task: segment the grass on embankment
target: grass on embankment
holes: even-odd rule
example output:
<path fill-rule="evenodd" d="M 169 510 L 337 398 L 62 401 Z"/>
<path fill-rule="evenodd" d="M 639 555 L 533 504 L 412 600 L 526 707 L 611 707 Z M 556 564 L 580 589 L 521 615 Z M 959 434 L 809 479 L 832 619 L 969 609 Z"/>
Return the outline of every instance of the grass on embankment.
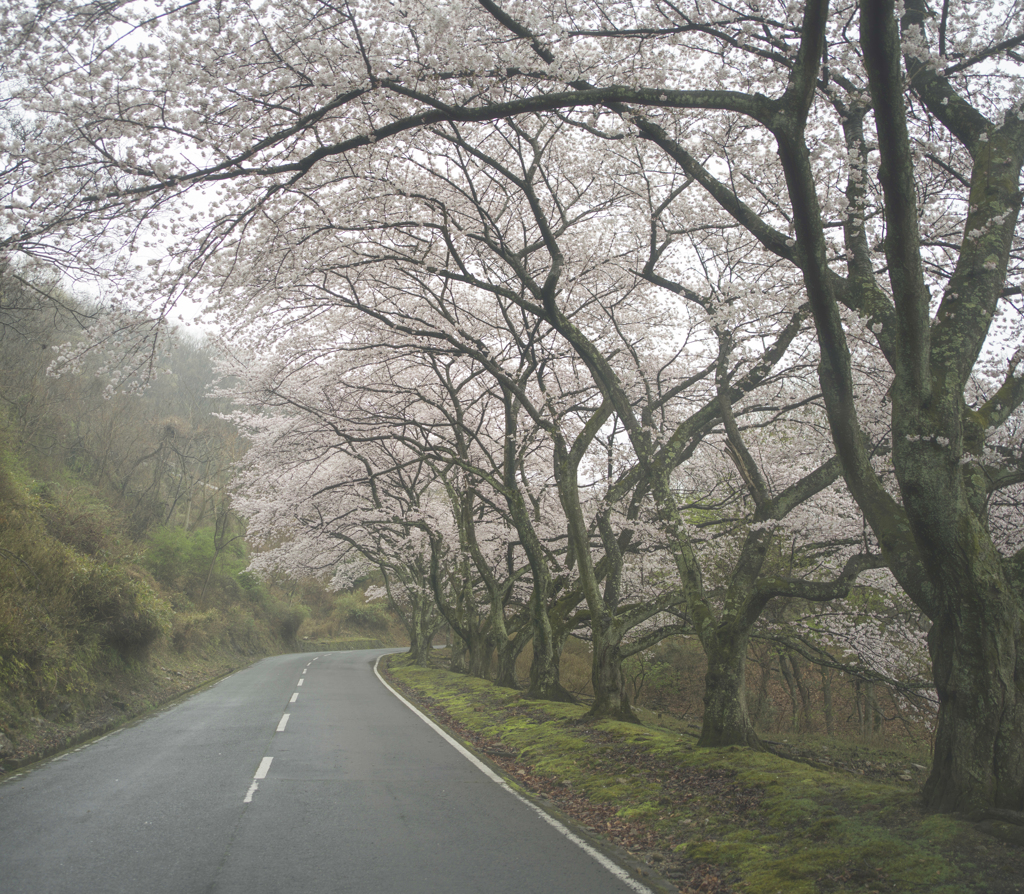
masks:
<path fill-rule="evenodd" d="M 963 820 L 921 813 L 916 790 L 736 747 L 720 750 L 698 749 L 692 733 L 613 722 L 583 723 L 586 707 L 525 700 L 520 694 L 471 677 L 411 666 L 404 656 L 391 658 L 390 674 L 426 711 L 496 763 L 523 788 L 552 801 L 558 809 L 625 848 L 683 891 L 806 894 L 841 892 L 899 891 L 903 894 L 1009 894 L 1024 890 L 1024 851 L 984 833 Z"/>

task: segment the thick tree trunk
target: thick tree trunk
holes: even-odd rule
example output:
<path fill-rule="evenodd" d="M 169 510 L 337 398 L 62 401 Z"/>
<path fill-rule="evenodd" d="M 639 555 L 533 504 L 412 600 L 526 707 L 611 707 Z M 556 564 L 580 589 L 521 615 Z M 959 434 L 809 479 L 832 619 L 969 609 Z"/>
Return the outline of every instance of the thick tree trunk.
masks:
<path fill-rule="evenodd" d="M 859 681 L 855 683 L 855 704 L 857 716 L 857 728 L 861 737 L 869 739 L 879 726 L 877 722 L 877 699 L 875 693 L 875 684 L 871 682 Z"/>
<path fill-rule="evenodd" d="M 742 745 L 761 750 L 763 746 L 751 725 L 746 704 L 746 659 L 749 631 L 734 632 L 718 630 L 704 645 L 708 661 L 705 683 L 704 703 L 705 707 L 701 733 L 698 743 L 698 747 L 723 747 L 733 745 Z"/>
<path fill-rule="evenodd" d="M 780 652 L 778 659 L 780 669 L 782 676 L 785 681 L 791 704 L 791 726 L 794 731 L 797 727 L 797 721 L 799 709 L 799 705 L 795 681 L 792 668 L 788 661 L 788 657 L 784 652 Z"/>
<path fill-rule="evenodd" d="M 754 720 L 763 728 L 768 728 L 773 720 L 774 716 L 774 706 L 769 696 L 769 685 L 771 681 L 773 666 L 773 662 L 770 654 L 766 657 L 762 657 L 758 659 L 759 675 L 758 686 L 754 699 L 754 706 L 752 711 L 748 710 L 748 714 L 752 714 Z"/>
<path fill-rule="evenodd" d="M 939 701 L 939 714 L 931 772 L 923 790 L 926 809 L 939 812 L 965 812 L 990 807 L 1024 811 L 1024 612 L 1014 594 L 989 591 L 969 610 L 949 611 L 934 623 L 928 638 Z"/>
<path fill-rule="evenodd" d="M 529 687 L 525 697 L 562 702 L 576 702 L 575 698 L 561 684 L 559 678 L 559 665 L 561 654 L 567 635 L 554 635 L 549 621 L 546 627 L 546 645 L 539 650 L 536 633 L 538 625 L 534 624 L 533 657 L 531 663 Z"/>
<path fill-rule="evenodd" d="M 823 705 L 823 712 L 826 729 L 826 733 L 830 738 L 835 738 L 834 708 L 833 704 L 832 691 L 830 672 L 822 665 L 819 669 L 821 678 Z"/>
<path fill-rule="evenodd" d="M 893 458 L 911 537 L 904 535 L 899 507 L 886 508 L 882 499 L 871 501 L 873 480 L 862 474 L 868 463 L 857 464 L 851 448 L 846 480 L 877 535 L 896 578 L 932 622 L 929 644 L 939 705 L 938 725 L 931 772 L 924 789 L 924 806 L 934 812 L 962 812 L 995 807 L 1024 811 L 1024 600 L 1019 587 L 1009 585 L 1001 558 L 981 518 L 971 507 L 960 459 L 959 405 L 940 423 L 918 412 L 912 400 L 893 389 Z M 830 379 L 822 373 L 822 384 L 837 447 L 855 442 L 854 436 L 842 437 L 843 412 L 830 400 Z M 949 432 L 949 446 L 941 444 L 935 432 Z"/>
<path fill-rule="evenodd" d="M 992 807 L 1024 811 L 1024 597 L 1007 561 L 999 554 L 985 525 L 982 506 L 972 505 L 972 495 L 959 462 L 925 442 L 910 442 L 893 451 L 897 471 L 917 544 L 937 596 L 929 606 L 933 624 L 928 638 L 939 710 L 932 770 L 924 788 L 925 808 L 939 812 L 965 812 Z"/>
<path fill-rule="evenodd" d="M 526 694 L 527 698 L 561 701 L 573 701 L 572 696 L 559 684 L 559 658 L 566 637 L 557 637 L 554 633 L 546 607 L 535 602 L 532 621 L 533 633 L 533 653 L 530 670 L 529 688 Z"/>
<path fill-rule="evenodd" d="M 802 674 L 794 655 L 790 653 L 787 657 L 793 673 L 793 677 L 800 700 L 800 710 L 794 720 L 794 729 L 810 730 L 812 709 L 810 690 Z"/>
<path fill-rule="evenodd" d="M 472 626 L 469 639 L 467 643 L 469 655 L 467 671 L 470 675 L 485 679 L 489 676 L 492 653 L 492 647 L 491 638 L 485 633 Z"/>
<path fill-rule="evenodd" d="M 618 633 L 607 630 L 600 632 L 595 628 L 593 641 L 592 683 L 594 691 L 595 701 L 586 716 L 592 719 L 613 719 L 635 723 L 640 723 L 630 705 L 626 687 L 625 677 L 622 670 L 622 660 Z"/>
<path fill-rule="evenodd" d="M 914 541 L 932 593 L 908 586 L 900 572 L 905 545 L 879 538 L 896 577 L 934 623 L 928 641 L 940 706 L 932 770 L 924 790 L 926 808 L 945 812 L 1000 807 L 1024 811 L 1024 604 L 1019 586 L 1011 586 L 985 523 L 986 483 L 975 462 L 1006 406 L 1000 394 L 975 411 L 965 396 L 968 380 L 999 315 L 1021 202 L 1019 181 L 1024 152 L 1020 118 L 1010 115 L 978 137 L 974 110 L 949 117 L 947 127 L 972 153 L 969 201 L 957 263 L 936 313 L 923 265 L 915 190 L 915 160 L 905 114 L 906 69 L 925 105 L 946 104 L 949 87 L 941 73 L 915 54 L 901 55 L 898 15 L 892 2 L 862 2 L 860 8 L 863 57 L 874 108 L 888 113 L 875 115 L 887 232 L 884 245 L 896 314 L 895 376 L 891 386 L 893 463 Z M 917 24 L 927 13 L 923 3 L 914 3 L 903 27 Z M 877 535 L 888 523 L 883 515 L 865 510 Z M 836 431 L 837 416 L 829 405 L 830 423 Z M 1009 386 L 1017 364 L 1011 361 Z"/>
<path fill-rule="evenodd" d="M 464 639 L 453 631 L 449 662 L 449 671 L 456 673 L 467 673 L 467 659 L 468 651 L 466 647 Z"/>
<path fill-rule="evenodd" d="M 551 625 L 546 606 L 535 591 L 532 601 L 533 652 L 530 670 L 530 680 L 527 697 L 543 699 L 548 698 L 557 678 L 556 663 Z"/>
<path fill-rule="evenodd" d="M 516 661 L 523 647 L 524 639 L 521 634 L 514 637 L 510 636 L 505 620 L 502 594 L 498 587 L 492 585 L 491 590 L 492 594 L 489 621 L 489 631 L 496 657 L 495 663 L 494 680 L 496 685 L 508 688 L 517 689 L 515 674 Z"/>
<path fill-rule="evenodd" d="M 517 639 L 507 638 L 498 644 L 496 651 L 496 661 L 494 681 L 496 685 L 507 688 L 517 689 L 518 687 L 515 675 L 516 661 L 522 649 L 517 643 Z"/>
<path fill-rule="evenodd" d="M 409 627 L 410 637 L 410 649 L 409 653 L 416 665 L 421 666 L 428 666 L 433 648 L 433 633 L 431 629 L 429 608 L 425 609 L 414 605 Z"/>

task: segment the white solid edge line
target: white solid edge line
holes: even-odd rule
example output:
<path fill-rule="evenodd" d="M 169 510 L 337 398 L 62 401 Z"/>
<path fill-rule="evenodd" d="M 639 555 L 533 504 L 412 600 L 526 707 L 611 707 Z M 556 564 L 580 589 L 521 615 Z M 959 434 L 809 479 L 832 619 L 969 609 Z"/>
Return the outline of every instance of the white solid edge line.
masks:
<path fill-rule="evenodd" d="M 498 774 L 428 717 L 398 692 L 383 678 L 378 669 L 379 662 L 383 656 L 379 656 L 374 665 L 374 673 L 387 689 L 439 735 L 490 779 L 516 798 L 534 813 L 595 860 L 615 877 L 637 894 L 653 894 L 652 889 L 635 879 L 624 869 L 570 830 L 566 826 L 514 789 Z"/>
<path fill-rule="evenodd" d="M 277 727 L 276 732 L 283 732 L 287 724 L 290 714 L 288 713 L 284 713 Z"/>

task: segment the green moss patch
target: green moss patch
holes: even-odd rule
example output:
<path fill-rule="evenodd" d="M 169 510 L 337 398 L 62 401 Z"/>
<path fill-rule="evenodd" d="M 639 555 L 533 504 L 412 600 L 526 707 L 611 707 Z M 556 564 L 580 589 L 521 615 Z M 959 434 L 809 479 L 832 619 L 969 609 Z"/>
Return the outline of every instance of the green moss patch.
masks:
<path fill-rule="evenodd" d="M 918 807 L 918 795 L 907 787 L 874 781 L 843 771 L 822 769 L 747 748 L 700 749 L 688 731 L 610 722 L 584 722 L 586 707 L 527 700 L 517 693 L 474 678 L 411 665 L 399 656 L 390 662 L 391 677 L 430 714 L 498 765 L 518 784 L 632 853 L 682 890 L 760 894 L 892 891 L 937 894 L 1000 894 L 1024 891 L 1024 852 L 960 819 L 924 815 Z"/>

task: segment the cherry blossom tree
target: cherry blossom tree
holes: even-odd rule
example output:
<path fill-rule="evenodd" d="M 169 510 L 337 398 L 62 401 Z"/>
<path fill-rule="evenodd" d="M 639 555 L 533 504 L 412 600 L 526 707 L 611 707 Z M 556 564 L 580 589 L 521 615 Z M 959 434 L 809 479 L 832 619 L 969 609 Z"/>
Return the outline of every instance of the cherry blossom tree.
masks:
<path fill-rule="evenodd" d="M 472 358 L 524 412 L 550 445 L 553 481 L 569 534 L 564 596 L 546 610 L 557 631 L 535 630 L 535 643 L 563 640 L 574 622 L 585 621 L 594 651 L 594 714 L 632 718 L 621 669 L 622 658 L 681 627 L 662 624 L 631 634 L 682 601 L 687 604 L 713 665 L 706 684 L 705 744 L 757 743 L 744 708 L 743 667 L 748 633 L 769 598 L 802 585 L 775 580 L 773 588 L 754 592 L 772 536 L 762 525 L 783 516 L 839 477 L 839 464 L 833 458 L 773 499 L 742 440 L 732 404 L 764 382 L 803 328 L 805 313 L 783 309 L 778 323 L 729 322 L 736 296 L 705 298 L 661 274 L 668 240 L 650 246 L 610 209 L 625 205 L 639 219 L 643 216 L 617 186 L 601 197 L 589 188 L 593 174 L 563 163 L 558 128 L 530 131 L 520 126 L 469 142 L 455 131 L 438 134 L 453 154 L 438 148 L 428 162 L 413 162 L 402 179 L 395 164 L 386 185 L 373 185 L 376 200 L 387 199 L 392 220 L 360 219 L 349 245 L 345 226 L 335 226 L 339 246 L 304 261 L 285 286 L 280 278 L 285 258 L 306 238 L 295 224 L 275 240 L 275 252 L 263 252 L 264 265 L 248 264 L 222 303 L 237 313 L 244 300 L 237 292 L 258 295 L 300 288 L 306 309 L 321 303 L 360 312 L 410 341 L 406 350 L 455 351 Z M 701 581 L 701 570 L 669 481 L 676 468 L 718 424 L 724 423 L 734 455 L 758 502 L 747 547 L 734 556 L 736 577 L 720 619 Z M 425 404 L 424 419 L 446 418 L 450 437 L 437 439 L 434 421 L 426 422 L 417 450 L 491 480 L 510 497 L 515 526 L 529 543 L 527 514 L 515 511 L 515 487 L 492 461 L 486 471 L 471 462 L 458 387 L 442 374 L 443 394 Z M 623 573 L 645 538 L 644 528 L 673 534 L 658 541 L 676 557 L 682 585 L 624 589 Z M 579 476 L 585 460 L 594 464 L 593 448 L 610 420 L 627 434 L 632 458 L 596 500 Z M 679 335 L 682 318 L 658 316 L 647 279 L 692 303 L 706 335 L 683 351 L 658 344 Z M 468 514 L 453 491 L 452 502 L 464 550 L 472 541 Z M 837 598 L 853 583 L 862 564 L 854 563 L 820 598 Z M 718 342 L 716 358 L 689 374 L 707 339 Z M 643 199 L 663 217 L 669 203 L 651 198 L 649 181 Z M 545 301 L 543 292 L 567 284 L 558 301 Z M 497 314 L 467 290 L 499 302 Z M 505 444 L 515 445 L 514 430 L 506 414 Z M 582 380 L 571 372 L 572 357 L 588 371 Z M 403 427 L 416 426 L 403 404 Z M 802 392 L 791 401 L 798 408 L 808 400 Z M 662 482 L 652 507 L 652 481 Z M 509 349 L 516 368 L 502 364 Z M 785 402 L 777 406 L 776 419 L 785 417 Z M 613 369 L 616 354 L 630 359 Z M 752 346 L 770 337 L 767 350 Z M 587 610 L 569 614 L 583 600 Z M 528 322 L 511 326 L 517 314 Z"/>
<path fill-rule="evenodd" d="M 407 623 L 414 659 L 426 662 L 432 638 L 441 623 L 434 597 L 450 552 L 442 532 L 450 528 L 443 488 L 430 466 L 397 441 L 373 436 L 368 427 L 386 418 L 386 411 L 358 416 L 359 404 L 351 400 L 352 424 L 339 429 L 337 414 L 347 382 L 326 378 L 315 362 L 291 373 L 285 388 L 279 379 L 280 366 L 272 360 L 261 367 L 236 355 L 228 369 L 248 375 L 236 383 L 236 395 L 249 397 L 249 409 L 235 414 L 252 439 L 245 466 L 235 482 L 234 506 L 248 518 L 250 537 L 263 547 L 253 561 L 255 571 L 279 570 L 296 575 L 332 575 L 332 586 L 341 589 L 370 569 L 380 572 L 389 601 Z M 384 392 L 368 377 L 353 395 L 369 405 Z"/>
<path fill-rule="evenodd" d="M 268 415 L 281 415 L 289 438 L 259 439 L 250 455 L 260 470 L 240 482 L 240 504 L 254 512 L 251 524 L 265 537 L 289 537 L 288 543 L 260 561 L 279 561 L 282 550 L 292 555 L 298 543 L 288 515 L 266 514 L 265 469 L 283 461 L 314 474 L 320 490 L 302 497 L 318 507 L 313 516 L 294 507 L 289 512 L 305 517 L 315 536 L 351 543 L 354 531 L 372 527 L 377 539 L 360 549 L 377 564 L 392 565 L 396 554 L 392 542 L 378 545 L 381 530 L 397 532 L 412 545 L 418 586 L 468 649 L 468 671 L 484 674 L 493 648 L 498 654 L 497 681 L 514 686 L 514 660 L 532 635 L 529 569 L 513 525 L 502 508 L 500 491 L 508 481 L 526 511 L 517 480 L 529 480 L 532 450 L 516 451 L 514 433 L 506 438 L 508 410 L 501 396 L 479 387 L 482 372 L 441 346 L 428 347 L 421 339 L 402 345 L 399 335 L 381 340 L 378 321 L 351 309 L 340 338 L 332 327 L 343 318 L 336 307 L 325 328 L 311 338 L 306 326 L 296 327 L 272 357 L 253 357 L 225 368 L 238 380 L 233 394 L 251 410 L 244 416 L 257 430 L 268 425 Z M 325 485 L 326 466 L 321 470 L 320 451 L 330 449 L 357 465 L 354 479 L 338 469 L 338 481 Z M 334 507 L 354 487 L 365 492 L 359 507 L 339 515 L 319 507 L 326 501 Z M 385 511 L 368 504 L 381 503 L 388 488 L 397 488 L 403 502 Z M 310 444 L 291 440 L 295 427 Z"/>

